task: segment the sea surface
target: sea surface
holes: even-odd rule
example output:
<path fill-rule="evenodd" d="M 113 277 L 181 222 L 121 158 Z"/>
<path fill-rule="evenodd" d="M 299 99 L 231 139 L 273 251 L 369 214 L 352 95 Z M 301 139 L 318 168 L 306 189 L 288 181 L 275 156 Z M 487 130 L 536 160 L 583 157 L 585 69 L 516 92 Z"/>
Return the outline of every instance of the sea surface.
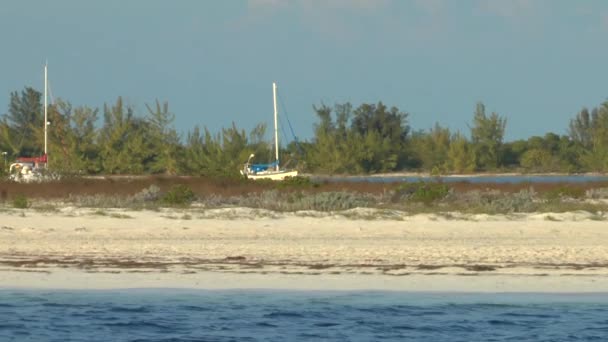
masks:
<path fill-rule="evenodd" d="M 475 294 L 376 292 L 313 292 L 260 290 L 243 291 L 174 290 L 52 291 L 5 289 L 0 291 L 0 341 L 452 341 L 608 341 L 608 294 Z"/>

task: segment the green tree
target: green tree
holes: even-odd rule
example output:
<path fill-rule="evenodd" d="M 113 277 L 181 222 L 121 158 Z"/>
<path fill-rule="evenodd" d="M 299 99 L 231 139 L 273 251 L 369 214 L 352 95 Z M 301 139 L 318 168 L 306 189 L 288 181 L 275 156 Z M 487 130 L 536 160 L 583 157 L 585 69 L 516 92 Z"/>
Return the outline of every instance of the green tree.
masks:
<path fill-rule="evenodd" d="M 553 157 L 550 152 L 545 149 L 539 148 L 533 148 L 526 151 L 522 154 L 520 163 L 523 168 L 529 171 L 540 172 L 552 171 L 554 161 Z"/>
<path fill-rule="evenodd" d="M 348 145 L 352 135 L 347 127 L 351 114 L 351 108 L 350 104 L 340 105 L 336 105 L 337 119 L 335 124 L 332 118 L 333 109 L 323 104 L 319 107 L 313 107 L 320 121 L 314 128 L 315 136 L 313 147 L 307 154 L 307 164 L 313 171 L 332 174 L 349 172 L 349 168 L 353 167 L 354 153 L 348 153 Z"/>
<path fill-rule="evenodd" d="M 0 133 L 2 136 L 0 140 L 11 149 L 13 155 L 33 156 L 42 155 L 44 146 L 39 144 L 42 137 L 36 136 L 37 128 L 43 127 L 43 107 L 41 103 L 42 94 L 30 87 L 26 87 L 21 93 L 13 92 L 10 95 L 10 100 L 8 112 L 3 115 Z"/>
<path fill-rule="evenodd" d="M 100 171 L 99 156 L 99 152 L 97 144 L 97 131 L 95 127 L 98 111 L 85 106 L 73 108 L 69 102 L 58 99 L 55 104 L 48 107 L 48 117 L 51 124 L 48 129 L 48 142 L 49 162 L 48 166 L 53 170 L 69 173 L 95 173 Z M 43 135 L 43 131 L 42 133 L 36 135 Z"/>
<path fill-rule="evenodd" d="M 506 119 L 501 117 L 496 113 L 487 116 L 485 112 L 485 106 L 480 101 L 477 105 L 473 120 L 473 125 L 471 129 L 471 140 L 474 147 L 477 158 L 477 164 L 478 168 L 486 170 L 496 169 L 502 165 L 502 148 L 504 135 L 506 124 Z"/>
<path fill-rule="evenodd" d="M 351 129 L 366 143 L 364 144 L 365 158 L 359 161 L 364 172 L 383 172 L 396 170 L 403 166 L 406 157 L 404 154 L 406 142 L 410 128 L 407 122 L 407 113 L 399 111 L 395 106 L 389 109 L 380 101 L 377 105 L 371 104 L 362 104 L 355 110 Z"/>
<path fill-rule="evenodd" d="M 214 135 L 206 127 L 202 133 L 198 126 L 194 128 L 193 132 L 188 134 L 184 151 L 184 170 L 190 174 L 205 176 L 222 177 L 238 177 L 243 164 L 248 158 L 250 154 L 255 152 L 262 145 L 258 140 L 253 146 L 249 145 L 248 137 L 245 131 L 237 128 L 234 122 L 230 128 L 223 128 L 222 132 Z M 249 134 L 259 140 L 259 135 L 266 129 L 261 126 L 258 126 Z M 259 158 L 255 160 L 261 161 Z"/>
<path fill-rule="evenodd" d="M 593 135 L 593 127 L 597 119 L 597 109 L 594 110 L 593 120 L 587 108 L 583 108 L 570 122 L 569 127 L 569 134 L 572 140 L 582 145 L 583 147 L 588 148 L 592 147 Z"/>
<path fill-rule="evenodd" d="M 435 170 L 443 171 L 447 168 L 448 153 L 451 141 L 451 134 L 449 129 L 441 127 L 437 122 L 434 127 L 431 128 L 429 132 L 421 131 L 413 133 L 409 142 L 415 156 L 420 162 L 422 169 L 430 171 Z"/>
<path fill-rule="evenodd" d="M 146 104 L 148 112 L 146 136 L 151 154 L 151 159 L 148 167 L 152 173 L 163 173 L 171 175 L 175 175 L 180 171 L 179 166 L 180 153 L 181 149 L 180 142 L 180 138 L 177 132 L 172 126 L 175 116 L 169 111 L 168 102 L 161 104 L 157 99 L 154 109 Z"/>
<path fill-rule="evenodd" d="M 509 142 L 503 143 L 503 165 L 507 167 L 514 168 L 518 168 L 521 162 L 521 158 L 528 148 L 528 144 L 527 140 L 521 139 Z"/>
<path fill-rule="evenodd" d="M 186 144 L 184 147 L 184 152 L 183 169 L 186 173 L 199 176 L 204 174 L 204 169 L 209 166 L 205 161 L 207 154 L 206 148 L 208 148 L 205 137 L 198 126 L 195 126 L 192 132 L 189 132 L 186 139 Z"/>
<path fill-rule="evenodd" d="M 2 118 L 0 121 L 0 146 L 1 152 L 7 152 L 7 160 L 10 156 L 11 160 L 14 156 L 19 154 L 21 147 L 18 143 L 19 138 L 18 136 L 19 134 L 13 129 L 11 127 L 6 120 L 6 118 Z"/>
<path fill-rule="evenodd" d="M 452 172 L 463 173 L 469 173 L 474 171 L 476 167 L 476 160 L 475 149 L 465 137 L 459 133 L 457 133 L 452 137 L 447 156 L 446 168 Z"/>
<path fill-rule="evenodd" d="M 307 154 L 307 165 L 313 171 L 332 174 L 337 173 L 368 173 L 392 171 L 398 169 L 404 165 L 406 140 L 409 130 L 406 119 L 408 114 L 401 112 L 395 107 L 389 109 L 381 103 L 375 104 L 363 104 L 354 110 L 350 103 L 336 104 L 333 109 L 324 105 L 314 108 L 320 122 L 315 125 L 315 135 L 313 147 Z"/>
<path fill-rule="evenodd" d="M 101 164 L 104 172 L 112 174 L 139 174 L 144 172 L 146 165 L 146 161 L 149 160 L 151 152 L 148 148 L 144 134 L 144 130 L 146 127 L 146 121 L 135 117 L 133 109 L 129 106 L 124 105 L 121 97 L 119 97 L 114 106 L 104 105 L 104 124 L 100 132 L 100 152 Z"/>
<path fill-rule="evenodd" d="M 608 102 L 604 102 L 600 107 L 593 110 L 590 117 L 587 110 L 583 109 L 570 123 L 570 137 L 582 147 L 579 153 L 579 160 L 585 169 L 593 171 L 608 171 Z"/>

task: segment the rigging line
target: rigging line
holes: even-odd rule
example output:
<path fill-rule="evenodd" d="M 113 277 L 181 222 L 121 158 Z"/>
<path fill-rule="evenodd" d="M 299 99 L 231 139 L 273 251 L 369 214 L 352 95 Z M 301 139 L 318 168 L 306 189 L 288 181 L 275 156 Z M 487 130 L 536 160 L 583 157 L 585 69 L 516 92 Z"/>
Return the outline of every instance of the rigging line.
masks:
<path fill-rule="evenodd" d="M 278 96 L 281 106 L 282 107 L 285 114 L 285 117 L 289 126 L 290 130 L 295 142 L 299 152 L 300 152 L 303 156 L 304 152 L 300 144 L 297 136 L 296 136 L 292 126 L 290 122 L 288 112 L 282 97 L 281 92 L 278 92 Z"/>
<path fill-rule="evenodd" d="M 279 120 L 279 125 L 280 123 L 282 133 L 285 138 L 287 137 L 287 134 L 285 132 L 284 126 L 281 120 Z M 297 142 L 297 137 L 295 141 L 296 143 L 296 147 L 297 145 L 299 149 L 299 146 Z M 287 145 L 286 146 L 287 148 Z"/>
<path fill-rule="evenodd" d="M 51 105 L 55 105 L 55 101 L 53 95 L 50 82 L 47 79 L 47 86 Z"/>
<path fill-rule="evenodd" d="M 280 127 L 281 127 L 282 135 L 285 139 L 287 138 L 287 134 L 286 134 L 284 126 L 282 121 L 280 120 L 278 120 Z"/>
<path fill-rule="evenodd" d="M 297 142 L 297 138 L 292 127 L 290 122 L 288 113 L 282 97 L 281 92 L 278 92 L 278 97 L 284 112 L 286 120 L 287 120 L 289 127 L 293 137 Z"/>

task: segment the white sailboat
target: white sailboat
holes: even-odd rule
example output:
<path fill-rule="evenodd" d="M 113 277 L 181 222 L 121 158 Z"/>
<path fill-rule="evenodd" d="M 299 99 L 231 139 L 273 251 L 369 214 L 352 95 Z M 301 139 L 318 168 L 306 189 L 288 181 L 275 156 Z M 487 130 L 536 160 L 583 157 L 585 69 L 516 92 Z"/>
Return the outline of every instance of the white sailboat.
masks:
<path fill-rule="evenodd" d="M 275 161 L 269 164 L 251 164 L 251 160 L 256 155 L 251 154 L 240 173 L 249 179 L 256 180 L 262 179 L 279 180 L 283 180 L 287 177 L 293 177 L 297 176 L 298 172 L 297 170 L 288 170 L 280 168 L 279 153 L 278 124 L 277 95 L 277 88 L 276 83 L 273 82 L 273 95 L 274 117 L 274 134 L 275 156 Z"/>
<path fill-rule="evenodd" d="M 43 170 L 46 170 L 48 166 L 48 156 L 47 145 L 48 137 L 48 97 L 47 93 L 48 83 L 48 66 L 45 62 L 44 69 L 44 102 L 43 106 L 44 116 L 44 155 L 37 157 L 18 157 L 16 162 L 12 163 L 9 168 L 9 179 L 18 182 L 39 182 L 50 179 L 49 175 L 45 175 Z"/>

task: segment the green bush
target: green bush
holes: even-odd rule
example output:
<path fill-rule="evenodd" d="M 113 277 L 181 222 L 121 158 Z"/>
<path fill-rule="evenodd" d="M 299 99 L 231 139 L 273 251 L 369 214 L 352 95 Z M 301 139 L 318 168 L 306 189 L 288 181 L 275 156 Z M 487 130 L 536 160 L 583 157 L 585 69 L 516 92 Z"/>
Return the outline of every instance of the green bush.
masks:
<path fill-rule="evenodd" d="M 191 204 L 196 198 L 194 193 L 187 185 L 179 184 L 172 187 L 162 198 L 162 202 L 168 205 L 177 206 L 185 206 Z"/>
<path fill-rule="evenodd" d="M 560 186 L 545 193 L 545 198 L 553 201 L 560 200 L 564 198 L 580 199 L 585 197 L 585 191 L 581 188 L 569 186 Z"/>
<path fill-rule="evenodd" d="M 536 199 L 537 195 L 533 188 L 523 189 L 516 193 L 504 193 L 497 190 L 492 190 L 480 191 L 476 190 L 461 194 L 457 194 L 452 201 L 458 205 L 459 210 L 471 212 L 491 214 L 503 214 L 527 212 L 533 212 L 539 209 L 540 204 Z"/>
<path fill-rule="evenodd" d="M 411 201 L 424 203 L 428 205 L 435 201 L 443 199 L 449 194 L 450 188 L 445 184 L 438 182 L 423 182 L 422 181 L 415 183 L 410 183 L 406 182 L 398 187 L 395 194 L 397 201 L 404 198 Z"/>
<path fill-rule="evenodd" d="M 26 196 L 21 194 L 17 194 L 13 199 L 12 203 L 14 208 L 24 209 L 29 207 L 29 203 L 30 204 Z"/>
<path fill-rule="evenodd" d="M 281 188 L 291 188 L 295 187 L 302 188 L 307 188 L 315 186 L 318 186 L 318 184 L 311 181 L 309 177 L 300 176 L 297 176 L 293 177 L 287 177 L 282 181 L 277 183 L 278 187 Z"/>
<path fill-rule="evenodd" d="M 277 190 L 272 190 L 257 194 L 252 194 L 238 199 L 235 205 L 253 208 L 260 208 L 279 211 L 289 211 L 311 210 L 328 212 L 329 211 L 337 211 L 350 209 L 358 207 L 368 207 L 377 202 L 370 195 L 347 192 L 329 192 L 311 193 L 295 192 L 291 193 L 281 192 Z"/>

